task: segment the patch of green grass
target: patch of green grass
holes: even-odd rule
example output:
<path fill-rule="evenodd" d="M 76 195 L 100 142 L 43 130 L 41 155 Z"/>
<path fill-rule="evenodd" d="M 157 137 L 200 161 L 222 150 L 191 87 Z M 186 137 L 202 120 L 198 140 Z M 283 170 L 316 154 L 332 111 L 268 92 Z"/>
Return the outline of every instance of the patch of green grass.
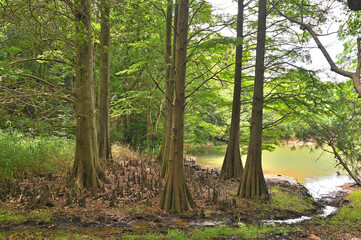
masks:
<path fill-rule="evenodd" d="M 0 209 L 0 223 L 3 224 L 19 224 L 24 222 L 29 219 L 31 219 L 38 222 L 50 222 L 51 220 L 52 214 L 37 210 L 31 211 L 30 213 L 23 215 L 25 214 L 19 214 L 18 212 L 9 210 L 7 209 Z"/>
<path fill-rule="evenodd" d="M 291 229 L 289 226 L 265 226 L 261 227 L 250 225 L 243 225 L 238 228 L 233 228 L 225 226 L 221 226 L 217 227 L 200 229 L 189 232 L 182 231 L 178 229 L 174 230 L 171 230 L 165 235 L 154 233 L 149 233 L 141 235 L 137 234 L 131 234 L 131 233 L 123 235 L 123 239 L 129 240 L 142 239 L 161 239 L 184 240 L 202 240 L 223 238 L 232 237 L 236 237 L 240 239 L 265 239 L 272 234 L 276 234 L 280 236 L 286 236 L 290 233 Z"/>
<path fill-rule="evenodd" d="M 17 214 L 8 210 L 2 209 L 0 209 L 0 223 L 3 224 L 19 224 L 25 221 L 26 219 L 26 217 L 22 215 Z"/>
<path fill-rule="evenodd" d="M 122 236 L 122 239 L 127 240 L 141 240 L 139 239 L 149 240 L 164 239 L 165 236 L 161 234 L 157 233 L 153 233 L 151 232 L 149 233 L 143 234 L 137 235 L 139 234 L 129 234 L 127 233 Z"/>
<path fill-rule="evenodd" d="M 289 210 L 293 211 L 302 212 L 307 211 L 313 209 L 312 202 L 312 200 L 303 198 L 298 195 L 292 195 L 291 193 L 282 191 L 280 188 L 276 187 L 271 190 L 272 194 L 271 199 L 271 203 L 269 206 L 272 208 L 283 210 Z"/>
<path fill-rule="evenodd" d="M 58 230 L 45 230 L 42 228 L 28 228 L 26 229 L 20 229 L 5 231 L 1 231 L 0 234 L 0 239 L 7 239 L 11 240 L 24 239 L 41 240 L 45 239 L 70 240 L 82 240 L 87 239 L 94 240 L 98 240 L 103 239 L 98 237 L 92 236 L 86 234 L 76 233 L 70 231 Z"/>
<path fill-rule="evenodd" d="M 28 136 L 14 130 L 8 131 L 0 130 L 0 180 L 6 178 L 11 178 L 24 173 L 25 172 L 32 175 L 47 174 L 56 171 L 64 171 L 67 166 L 70 166 L 74 152 L 74 142 L 68 139 L 55 137 L 40 137 L 42 136 L 34 137 Z"/>
<path fill-rule="evenodd" d="M 358 231 L 360 225 L 359 225 L 361 221 L 361 190 L 350 194 L 347 198 L 351 201 L 350 205 L 345 206 L 338 210 L 336 215 L 329 220 L 325 222 L 327 224 L 325 225 L 330 224 L 336 228 L 343 228 L 347 227 L 348 229 Z"/>
<path fill-rule="evenodd" d="M 168 231 L 167 236 L 166 234 L 166 239 L 179 240 L 187 240 L 189 239 L 187 234 L 185 232 L 178 229 L 174 229 L 176 230 L 172 230 Z"/>
<path fill-rule="evenodd" d="M 266 226 L 260 227 L 251 225 L 245 226 L 247 225 L 243 225 L 238 228 L 233 228 L 225 226 L 221 226 L 216 228 L 209 228 L 193 231 L 190 240 L 212 239 L 226 237 L 238 237 L 241 239 L 259 239 L 266 238 L 267 235 L 274 234 L 280 234 L 286 236 L 290 231 L 290 227 L 274 226 Z"/>
<path fill-rule="evenodd" d="M 35 221 L 42 222 L 50 222 L 51 220 L 51 216 L 52 218 L 51 214 L 43 212 L 44 211 L 33 211 L 29 214 L 28 218 L 34 219 Z"/>

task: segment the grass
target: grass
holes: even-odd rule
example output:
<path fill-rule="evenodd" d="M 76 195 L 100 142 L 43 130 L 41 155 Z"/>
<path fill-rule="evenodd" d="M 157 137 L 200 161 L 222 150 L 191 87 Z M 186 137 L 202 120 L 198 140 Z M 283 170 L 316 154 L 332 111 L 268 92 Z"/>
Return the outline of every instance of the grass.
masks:
<path fill-rule="evenodd" d="M 14 178 L 25 173 L 33 175 L 47 174 L 56 171 L 60 172 L 65 170 L 64 168 L 68 167 L 72 160 L 74 152 L 74 145 L 73 141 L 64 138 L 52 137 L 40 137 L 42 136 L 34 137 L 28 136 L 14 130 L 6 131 L 0 130 L 0 180 L 7 178 Z"/>
<path fill-rule="evenodd" d="M 349 205 L 345 206 L 338 210 L 336 215 L 329 220 L 325 222 L 326 225 L 329 224 L 335 228 L 337 229 L 341 229 L 346 227 L 351 231 L 359 231 L 361 230 L 360 226 L 361 218 L 361 190 L 355 192 L 350 194 L 347 198 L 351 202 Z"/>
<path fill-rule="evenodd" d="M 298 196 L 300 195 L 294 195 L 288 192 L 284 191 L 277 187 L 276 187 L 271 190 L 272 194 L 272 197 L 270 207 L 273 208 L 283 210 L 289 210 L 293 211 L 302 212 L 307 211 L 313 209 L 312 203 L 313 199 L 303 199 L 305 198 Z"/>
<path fill-rule="evenodd" d="M 41 228 L 28 228 L 30 229 L 11 230 L 5 231 L 1 231 L 0 234 L 0 238 L 3 239 L 15 240 L 20 239 L 24 239 L 41 240 L 45 239 L 70 240 L 81 240 L 85 239 L 98 240 L 103 239 L 98 237 L 80 233 L 75 233 L 71 231 L 67 230 L 56 231 L 50 230 L 45 230 Z"/>
<path fill-rule="evenodd" d="M 271 234 L 276 234 L 282 236 L 286 236 L 291 232 L 291 227 L 287 226 L 268 226 L 260 227 L 251 225 L 247 226 L 243 225 L 238 228 L 233 228 L 225 226 L 221 226 L 212 228 L 205 228 L 189 232 L 182 231 L 178 229 L 168 231 L 166 235 L 156 233 L 138 234 L 125 234 L 122 238 L 127 240 L 142 239 L 161 239 L 184 240 L 203 240 L 224 238 L 231 237 L 236 237 L 240 239 L 266 239 Z"/>
<path fill-rule="evenodd" d="M 0 224 L 19 224 L 25 221 L 26 219 L 26 217 L 22 215 L 17 214 L 13 211 L 11 211 L 7 209 L 0 209 Z"/>
<path fill-rule="evenodd" d="M 26 221 L 27 220 L 32 220 L 38 222 L 50 222 L 52 217 L 52 214 L 44 211 L 36 210 L 30 212 L 25 215 L 17 213 L 16 211 L 7 209 L 0 209 L 0 224 L 20 224 Z"/>

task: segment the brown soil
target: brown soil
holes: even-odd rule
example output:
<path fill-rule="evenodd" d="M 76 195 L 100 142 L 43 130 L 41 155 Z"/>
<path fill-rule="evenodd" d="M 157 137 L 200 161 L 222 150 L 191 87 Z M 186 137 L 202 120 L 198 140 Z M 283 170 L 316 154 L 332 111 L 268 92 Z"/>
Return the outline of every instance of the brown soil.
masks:
<path fill-rule="evenodd" d="M 40 228 L 48 232 L 51 239 L 52 231 L 64 229 L 97 236 L 102 239 L 113 237 L 119 238 L 124 232 L 157 232 L 164 233 L 171 229 L 183 229 L 190 230 L 210 226 L 224 225 L 235 226 L 238 221 L 253 224 L 260 224 L 260 220 L 269 219 L 274 216 L 280 219 L 286 219 L 315 214 L 321 208 L 316 203 L 313 210 L 306 212 L 276 209 L 269 209 L 260 207 L 262 200 L 247 200 L 236 197 L 236 192 L 239 184 L 237 180 L 220 180 L 218 172 L 198 166 L 190 159 L 186 160 L 185 168 L 188 184 L 198 207 L 190 211 L 180 214 L 169 214 L 162 211 L 158 208 L 159 197 L 164 181 L 159 178 L 159 165 L 155 160 L 141 161 L 139 157 L 128 156 L 108 163 L 103 166 L 108 177 L 108 183 L 104 184 L 104 189 L 83 191 L 80 196 L 76 196 L 66 184 L 66 176 L 59 174 L 55 174 L 15 180 L 7 180 L 2 183 L 0 191 L 0 199 L 2 203 L 2 209 L 11 209 L 13 213 L 26 216 L 26 221 L 19 224 L 7 223 L 0 223 L 0 231 L 15 231 L 19 229 Z M 279 176 L 266 179 L 269 188 L 277 187 L 283 190 L 297 195 L 306 199 L 311 197 L 303 186 Z M 266 239 L 303 239 L 318 234 L 305 222 L 302 226 L 302 232 L 296 231 L 291 237 L 270 236 Z M 51 221 L 41 221 L 28 217 L 28 213 L 36 209 L 40 209 L 51 217 Z"/>

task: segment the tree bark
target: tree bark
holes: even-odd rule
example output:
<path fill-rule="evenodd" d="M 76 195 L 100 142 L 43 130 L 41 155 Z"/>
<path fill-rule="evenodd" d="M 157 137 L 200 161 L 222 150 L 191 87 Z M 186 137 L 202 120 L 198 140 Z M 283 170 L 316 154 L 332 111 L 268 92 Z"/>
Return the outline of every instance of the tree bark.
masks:
<path fill-rule="evenodd" d="M 77 34 L 76 41 L 76 61 L 77 65 L 76 72 L 76 87 L 75 91 L 76 95 L 76 148 L 75 158 L 73 168 L 73 185 L 75 192 L 79 194 L 82 189 L 86 187 L 93 188 L 103 187 L 102 180 L 105 180 L 105 175 L 102 171 L 99 164 L 99 157 L 97 135 L 95 109 L 95 85 L 93 75 L 93 50 L 91 24 L 91 7 L 90 0 L 75 0 L 74 5 L 75 21 Z"/>
<path fill-rule="evenodd" d="M 240 197 L 249 198 L 264 197 L 268 198 L 268 192 L 263 173 L 262 166 L 262 140 L 263 120 L 262 122 L 263 114 L 263 89 L 265 65 L 264 64 L 265 46 L 266 24 L 266 18 L 267 14 L 266 5 L 266 0 L 259 0 L 258 26 L 257 39 L 256 59 L 255 74 L 255 78 L 251 120 L 250 139 L 249 143 L 246 163 L 241 182 L 238 190 L 238 194 Z"/>
<path fill-rule="evenodd" d="M 357 185 L 361 186 L 361 183 L 357 176 L 355 175 L 343 160 L 339 153 L 337 152 L 336 148 L 333 144 L 329 144 L 329 147 L 330 145 L 332 149 L 335 157 L 336 157 L 339 162 L 348 173 L 351 178 L 355 181 Z"/>
<path fill-rule="evenodd" d="M 170 147 L 170 162 L 168 168 L 168 172 L 165 185 L 162 192 L 159 207 L 164 210 L 177 213 L 188 210 L 195 206 L 186 183 L 184 172 L 183 159 L 184 136 L 185 90 L 186 69 L 187 57 L 187 42 L 188 24 L 189 4 L 189 0 L 179 0 L 178 27 L 176 45 L 176 60 L 175 64 L 176 70 L 175 81 L 175 94 L 173 104 L 173 112 L 172 137 Z"/>
<path fill-rule="evenodd" d="M 101 0 L 101 25 L 100 48 L 100 63 L 99 78 L 100 82 L 99 87 L 99 105 L 98 109 L 99 139 L 99 153 L 100 159 L 111 159 L 110 127 L 109 110 L 110 107 L 109 104 L 110 72 L 110 24 L 109 20 L 110 10 L 110 5 L 109 0 Z"/>
<path fill-rule="evenodd" d="M 160 153 L 158 157 L 158 161 L 162 162 L 160 176 L 164 178 L 167 172 L 169 158 L 169 151 L 171 139 L 172 119 L 172 112 L 173 106 L 170 100 L 172 100 L 174 96 L 174 79 L 175 49 L 173 49 L 173 56 L 171 60 L 172 50 L 172 18 L 173 4 L 173 0 L 168 0 L 167 14 L 166 39 L 165 59 L 166 65 L 165 81 L 166 79 L 165 88 L 165 104 L 163 132 L 162 143 Z M 178 4 L 175 8 L 174 23 L 175 29 L 173 37 L 173 46 L 175 46 L 176 36 L 177 23 L 178 15 L 177 17 L 178 9 Z"/>
<path fill-rule="evenodd" d="M 361 10 L 361 0 L 347 0 L 348 7 L 352 10 L 355 11 Z"/>
<path fill-rule="evenodd" d="M 236 48 L 236 55 L 235 76 L 234 89 L 231 124 L 230 131 L 230 136 L 227 148 L 226 153 L 222 167 L 220 176 L 225 179 L 234 178 L 241 178 L 243 171 L 243 167 L 241 159 L 239 142 L 240 120 L 241 96 L 242 69 L 243 51 L 243 43 L 240 43 Z M 238 0 L 238 8 L 237 31 L 237 39 L 242 39 L 243 42 L 243 15 L 244 7 L 243 0 Z"/>

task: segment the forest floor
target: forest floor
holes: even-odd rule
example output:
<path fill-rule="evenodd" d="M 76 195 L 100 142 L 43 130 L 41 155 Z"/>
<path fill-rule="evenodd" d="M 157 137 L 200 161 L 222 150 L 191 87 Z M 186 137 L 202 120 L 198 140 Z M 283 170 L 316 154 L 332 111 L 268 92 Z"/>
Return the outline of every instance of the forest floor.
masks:
<path fill-rule="evenodd" d="M 343 227 L 328 221 L 333 216 L 325 218 L 315 217 L 311 220 L 291 225 L 268 224 L 263 220 L 290 219 L 306 216 L 316 216 L 320 213 L 322 206 L 315 202 L 303 186 L 280 176 L 268 178 L 267 182 L 271 196 L 271 201 L 239 199 L 236 195 L 239 183 L 235 180 L 221 180 L 217 171 L 198 166 L 190 159 L 186 160 L 185 168 L 188 184 L 198 207 L 190 211 L 180 214 L 170 214 L 162 211 L 157 207 L 164 180 L 159 178 L 159 164 L 154 160 L 146 160 L 136 152 L 126 153 L 119 147 L 113 154 L 114 160 L 104 165 L 108 181 L 101 190 L 84 192 L 78 197 L 67 187 L 67 174 L 50 174 L 46 176 L 20 176 L 14 180 L 3 181 L 0 193 L 0 239 L 7 239 L 351 239 L 355 240 L 361 238 L 361 225 L 355 226 L 351 220 L 348 226 L 343 221 Z M 350 204 L 345 193 L 339 195 L 329 204 L 339 207 Z M 356 187 L 349 186 L 349 191 L 358 191 Z M 359 223 L 360 215 L 353 220 Z"/>

